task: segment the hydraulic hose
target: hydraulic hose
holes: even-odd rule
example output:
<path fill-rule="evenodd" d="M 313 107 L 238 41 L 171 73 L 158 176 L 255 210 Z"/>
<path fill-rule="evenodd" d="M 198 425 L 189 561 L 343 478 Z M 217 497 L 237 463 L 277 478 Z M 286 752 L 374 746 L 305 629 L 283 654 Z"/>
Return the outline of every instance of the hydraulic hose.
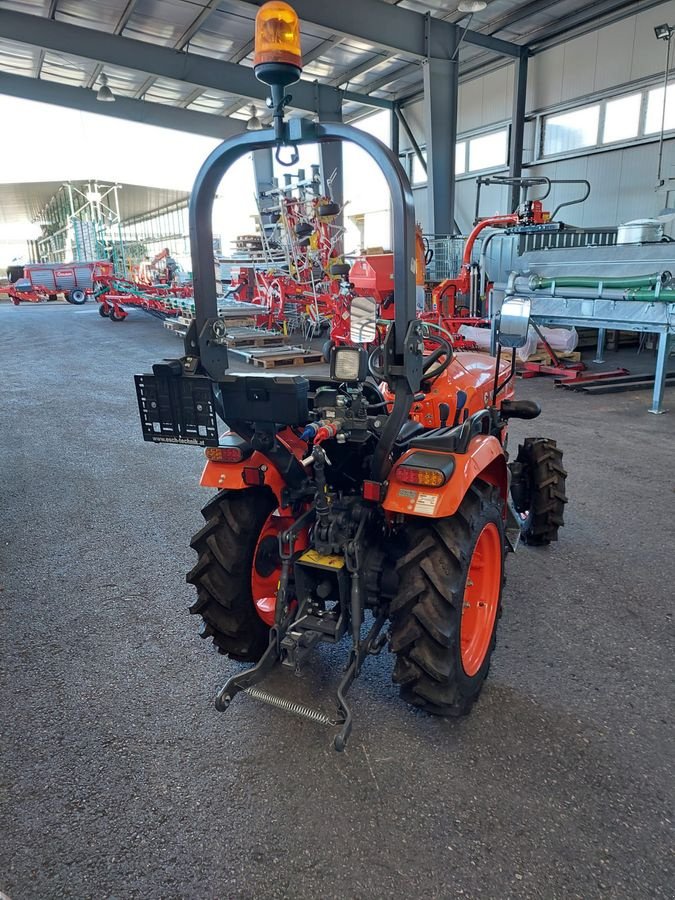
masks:
<path fill-rule="evenodd" d="M 657 297 L 652 290 L 643 289 L 632 289 L 627 291 L 624 296 L 626 300 L 657 301 L 655 302 L 675 303 L 675 291 L 671 288 L 665 288 L 661 290 Z"/>
<path fill-rule="evenodd" d="M 607 277 L 590 275 L 575 275 L 554 277 L 539 275 L 532 275 L 529 280 L 529 289 L 537 290 L 555 287 L 577 287 L 596 288 L 601 282 L 604 287 L 622 289 L 641 289 L 655 287 L 657 283 L 664 285 L 670 283 L 672 277 L 670 272 L 663 272 L 640 276 L 611 276 Z"/>

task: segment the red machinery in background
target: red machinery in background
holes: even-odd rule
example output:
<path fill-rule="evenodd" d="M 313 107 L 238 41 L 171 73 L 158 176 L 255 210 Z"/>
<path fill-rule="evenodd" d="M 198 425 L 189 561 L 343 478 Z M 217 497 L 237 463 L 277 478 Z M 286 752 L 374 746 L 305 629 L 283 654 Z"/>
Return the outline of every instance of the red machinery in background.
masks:
<path fill-rule="evenodd" d="M 21 302 L 39 302 L 45 300 L 57 300 L 57 293 L 62 293 L 67 302 L 77 305 L 83 304 L 89 296 L 94 293 L 99 283 L 113 274 L 113 264 L 108 261 L 95 261 L 91 262 L 49 263 L 28 264 L 24 266 L 23 277 L 8 286 L 7 292 L 12 302 L 17 306 Z"/>

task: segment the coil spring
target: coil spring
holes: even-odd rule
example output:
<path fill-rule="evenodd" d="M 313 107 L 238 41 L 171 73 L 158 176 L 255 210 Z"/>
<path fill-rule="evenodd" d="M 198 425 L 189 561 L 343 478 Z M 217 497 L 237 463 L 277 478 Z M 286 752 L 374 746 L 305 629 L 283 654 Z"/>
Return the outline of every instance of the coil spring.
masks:
<path fill-rule="evenodd" d="M 319 724 L 332 727 L 338 725 L 337 721 L 332 719 L 327 715 L 319 710 L 271 694 L 265 691 L 255 687 L 246 688 L 244 692 L 253 698 L 283 711 L 302 717 Z"/>

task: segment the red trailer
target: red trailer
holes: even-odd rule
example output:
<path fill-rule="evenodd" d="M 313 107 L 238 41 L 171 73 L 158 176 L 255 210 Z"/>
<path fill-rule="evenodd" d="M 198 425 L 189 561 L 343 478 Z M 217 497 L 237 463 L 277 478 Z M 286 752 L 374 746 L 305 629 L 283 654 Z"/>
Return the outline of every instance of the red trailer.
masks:
<path fill-rule="evenodd" d="M 49 263 L 29 264 L 24 267 L 24 276 L 9 286 L 7 292 L 15 306 L 22 302 L 37 302 L 47 299 L 53 300 L 60 292 L 68 302 L 78 305 L 84 303 L 89 295 L 93 294 L 95 286 L 101 279 L 113 275 L 113 264 L 108 261 L 95 261 L 93 262 Z"/>

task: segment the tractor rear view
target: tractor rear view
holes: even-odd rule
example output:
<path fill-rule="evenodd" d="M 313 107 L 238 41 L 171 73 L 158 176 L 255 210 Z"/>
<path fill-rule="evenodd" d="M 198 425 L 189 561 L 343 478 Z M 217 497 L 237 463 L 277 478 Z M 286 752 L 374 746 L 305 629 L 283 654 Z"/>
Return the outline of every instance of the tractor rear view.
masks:
<path fill-rule="evenodd" d="M 490 664 L 501 606 L 505 554 L 520 542 L 547 543 L 557 538 L 566 499 L 562 454 L 553 441 L 537 438 L 524 442 L 514 463 L 507 462 L 506 439 L 509 420 L 539 415 L 537 404 L 513 398 L 514 350 L 526 336 L 528 305 L 513 299 L 501 309 L 496 360 L 486 354 L 455 354 L 446 333 L 416 318 L 414 207 L 409 182 L 392 152 L 372 136 L 345 125 L 285 120 L 286 89 L 301 73 L 298 19 L 291 7 L 276 1 L 261 7 L 256 22 L 256 75 L 270 86 L 273 129 L 234 137 L 214 150 L 197 177 L 190 208 L 196 319 L 186 336 L 185 356 L 154 365 L 153 374 L 136 376 L 140 412 L 146 440 L 202 444 L 208 457 L 200 484 L 218 491 L 203 509 L 205 523 L 191 541 L 198 561 L 187 577 L 198 593 L 190 611 L 202 618 L 201 634 L 232 659 L 254 664 L 232 675 L 216 696 L 217 709 L 226 710 L 239 692 L 320 723 L 338 726 L 333 746 L 342 751 L 353 727 L 347 692 L 368 658 L 388 647 L 395 659 L 393 677 L 406 701 L 443 717 L 467 714 L 481 691 Z M 212 253 L 211 208 L 222 175 L 236 159 L 255 149 L 273 148 L 297 158 L 297 145 L 338 140 L 355 142 L 380 165 L 391 191 L 394 244 L 394 317 L 383 325 L 374 306 L 361 303 L 352 318 L 354 344 L 333 347 L 327 376 L 234 374 L 229 370 L 224 321 L 218 318 Z M 345 669 L 335 694 L 335 714 L 290 701 L 262 685 L 269 674 L 280 667 L 300 672 L 322 642 L 346 646 Z M 383 342 L 370 353 L 364 347 L 378 330 L 384 331 Z"/>

